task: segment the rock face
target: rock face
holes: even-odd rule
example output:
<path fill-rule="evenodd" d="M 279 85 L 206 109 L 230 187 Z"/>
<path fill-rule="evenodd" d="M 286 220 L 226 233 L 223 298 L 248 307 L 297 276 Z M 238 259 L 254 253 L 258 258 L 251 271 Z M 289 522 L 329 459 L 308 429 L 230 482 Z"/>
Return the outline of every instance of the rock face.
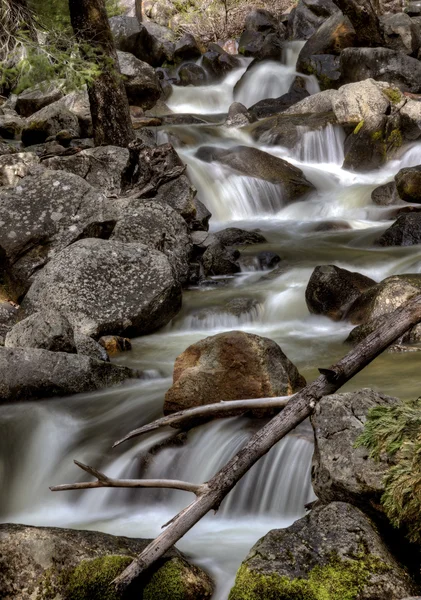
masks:
<path fill-rule="evenodd" d="M 269 339 L 239 331 L 232 331 L 209 337 L 187 348 L 177 359 L 174 367 L 173 384 L 166 394 L 164 408 L 165 413 L 175 412 L 183 409 L 229 400 L 290 395 L 305 385 L 305 380 L 276 343 Z"/>
<path fill-rule="evenodd" d="M 416 245 L 421 243 L 421 213 L 407 213 L 399 216 L 397 220 L 376 240 L 376 244 L 380 246 L 409 246 Z"/>
<path fill-rule="evenodd" d="M 36 278 L 22 304 L 22 313 L 29 315 L 43 308 L 54 309 L 66 316 L 76 331 L 95 338 L 108 334 L 141 335 L 152 331 L 168 323 L 181 307 L 181 288 L 165 255 L 140 243 L 126 243 L 96 239 L 87 239 L 76 242 L 57 255 Z"/>
<path fill-rule="evenodd" d="M 86 356 L 31 348 L 0 348 L 0 402 L 12 402 L 87 392 L 111 386 L 138 375 L 131 369 L 92 359 Z"/>
<path fill-rule="evenodd" d="M 57 528 L 41 528 L 12 524 L 2 524 L 0 528 L 0 595 L 3 600 L 30 600 L 35 597 L 41 598 L 49 595 L 57 600 L 75 600 L 82 598 L 93 600 L 119 600 L 123 597 L 114 592 L 111 583 L 147 545 L 150 540 L 114 536 L 94 531 L 81 531 Z M 151 600 L 156 597 L 165 600 L 175 600 L 174 589 L 178 600 L 191 600 L 211 598 L 214 584 L 203 570 L 189 563 L 179 551 L 174 548 L 164 554 L 163 559 L 147 578 L 133 585 L 133 592 L 136 597 Z"/>
<path fill-rule="evenodd" d="M 273 530 L 256 543 L 238 571 L 235 585 L 229 596 L 230 600 L 289 598 L 294 599 L 348 598 L 352 600 L 389 600 L 417 592 L 415 585 L 384 544 L 371 521 L 358 509 L 346 503 L 337 502 L 311 510 L 310 514 L 285 529 Z"/>
<path fill-rule="evenodd" d="M 390 465 L 384 458 L 377 462 L 370 458 L 368 450 L 362 447 L 357 448 L 353 447 L 358 437 L 363 431 L 368 411 L 377 406 L 398 404 L 398 399 L 383 395 L 369 389 L 363 389 L 353 392 L 326 396 L 318 404 L 311 418 L 315 439 L 315 448 L 312 469 L 312 482 L 315 495 L 325 504 L 335 501 L 343 501 L 359 507 L 367 512 L 379 509 L 381 496 L 384 490 L 383 478 Z"/>
<path fill-rule="evenodd" d="M 351 272 L 333 265 L 323 265 L 315 268 L 308 283 L 305 294 L 307 306 L 310 312 L 314 314 L 318 314 L 327 316 L 334 320 L 340 320 L 344 318 L 353 302 L 365 291 L 376 285 L 375 281 L 367 277 L 355 272 Z"/>
<path fill-rule="evenodd" d="M 153 107 L 161 95 L 161 89 L 158 78 L 153 68 L 148 64 L 140 60 L 131 54 L 124 52 L 118 52 L 118 59 L 121 72 L 124 77 L 125 87 L 129 103 L 147 110 Z"/>
<path fill-rule="evenodd" d="M 25 348 L 38 348 L 56 352 L 67 352 L 74 353 L 76 350 L 72 327 L 67 319 L 62 315 L 55 311 L 43 311 L 36 313 L 17 323 L 7 335 L 5 342 L 5 347 L 8 348 L 20 347 Z"/>
<path fill-rule="evenodd" d="M 104 196 L 95 190 L 81 178 L 73 174 L 48 170 L 40 170 L 36 173 L 23 178 L 17 187 L 0 190 L 0 226 L 1 268 L 11 281 L 11 287 L 17 297 L 28 288 L 34 274 L 58 252 L 81 237 L 102 237 L 110 234 L 115 223 L 110 207 Z"/>

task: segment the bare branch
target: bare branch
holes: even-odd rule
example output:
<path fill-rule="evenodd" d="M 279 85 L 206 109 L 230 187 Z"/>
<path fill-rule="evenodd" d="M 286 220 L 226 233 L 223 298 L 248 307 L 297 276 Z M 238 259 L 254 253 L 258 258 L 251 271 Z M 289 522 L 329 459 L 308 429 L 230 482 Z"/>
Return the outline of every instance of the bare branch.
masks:
<path fill-rule="evenodd" d="M 128 440 L 146 433 L 166 426 L 170 426 L 182 429 L 188 429 L 190 421 L 192 426 L 194 426 L 194 419 L 200 419 L 204 417 L 224 418 L 235 416 L 239 416 L 251 410 L 257 409 L 276 408 L 284 408 L 292 396 L 282 396 L 284 397 L 250 399 L 227 401 L 187 409 L 163 417 L 130 432 L 123 438 L 114 443 L 113 448 Z"/>

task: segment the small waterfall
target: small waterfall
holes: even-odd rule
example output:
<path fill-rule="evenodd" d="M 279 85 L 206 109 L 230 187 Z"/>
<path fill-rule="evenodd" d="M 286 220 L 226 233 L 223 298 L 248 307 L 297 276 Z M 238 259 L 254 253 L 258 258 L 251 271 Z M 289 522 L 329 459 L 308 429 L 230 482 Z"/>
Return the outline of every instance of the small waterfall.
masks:
<path fill-rule="evenodd" d="M 310 131 L 304 126 L 299 128 L 301 132 L 299 136 L 300 140 L 294 151 L 295 157 L 300 161 L 306 163 L 318 163 L 320 164 L 329 163 L 342 166 L 344 159 L 344 151 L 345 133 L 341 127 L 330 124 L 320 130 Z"/>
<path fill-rule="evenodd" d="M 185 316 L 181 323 L 174 321 L 171 328 L 180 331 L 204 331 L 209 334 L 213 331 L 226 331 L 244 328 L 246 326 L 257 322 L 262 315 L 263 309 L 263 305 L 256 304 L 248 310 L 237 315 L 228 311 L 222 307 L 217 309 L 210 308 L 195 312 Z"/>

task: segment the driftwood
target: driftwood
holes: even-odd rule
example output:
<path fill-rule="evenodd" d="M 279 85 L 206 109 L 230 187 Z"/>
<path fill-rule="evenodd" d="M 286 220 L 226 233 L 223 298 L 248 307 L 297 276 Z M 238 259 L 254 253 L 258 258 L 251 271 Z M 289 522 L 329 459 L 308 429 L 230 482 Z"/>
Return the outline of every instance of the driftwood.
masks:
<path fill-rule="evenodd" d="M 325 396 L 335 392 L 379 355 L 398 338 L 414 325 L 421 321 L 421 295 L 418 295 L 390 314 L 388 322 L 373 332 L 337 363 L 329 368 L 321 368 L 319 377 L 293 396 L 283 410 L 256 433 L 242 449 L 211 479 L 193 490 L 196 495 L 196 499 L 165 525 L 166 529 L 152 542 L 145 549 L 113 582 L 118 591 L 123 591 L 143 572 L 147 569 L 181 538 L 204 516 L 211 510 L 217 510 L 225 497 L 250 468 L 276 444 L 300 423 L 311 415 L 318 401 Z M 99 479 L 97 471 L 89 467 L 91 473 Z"/>

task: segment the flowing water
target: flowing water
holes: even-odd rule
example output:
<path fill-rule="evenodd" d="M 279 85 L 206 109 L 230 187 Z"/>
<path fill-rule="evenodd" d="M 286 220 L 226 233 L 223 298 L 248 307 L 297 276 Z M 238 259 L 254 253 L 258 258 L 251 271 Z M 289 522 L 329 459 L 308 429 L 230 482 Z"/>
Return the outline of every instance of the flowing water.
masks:
<path fill-rule="evenodd" d="M 242 259 L 243 271 L 223 284 L 185 291 L 182 311 L 163 331 L 134 340 L 132 352 L 120 356 L 118 362 L 145 370 L 147 377 L 129 385 L 87 395 L 2 407 L 0 414 L 0 520 L 22 523 L 96 529 L 116 534 L 155 538 L 163 524 L 192 499 L 188 492 L 155 490 L 92 490 L 52 494 L 47 486 L 84 479 L 72 462 L 73 458 L 93 465 L 114 477 L 171 477 L 196 482 L 208 480 L 246 441 L 261 423 L 244 419 L 230 419 L 208 424 L 191 431 L 183 443 L 168 444 L 157 452 L 155 447 L 173 435 L 170 431 L 158 431 L 111 450 L 112 443 L 130 430 L 160 416 L 165 391 L 170 387 L 174 359 L 189 345 L 209 335 L 236 328 L 275 339 L 309 381 L 318 374 L 317 367 L 329 365 L 347 351 L 343 343 L 352 326 L 309 314 L 304 299 L 305 286 L 315 265 L 332 263 L 380 280 L 395 273 L 421 273 L 421 248 L 374 248 L 371 243 L 390 223 L 390 211 L 372 204 L 369 197 L 375 186 L 391 180 L 400 167 L 421 164 L 421 145 L 405 148 L 401 157 L 375 173 L 355 174 L 342 170 L 344 131 L 332 125 L 317 133 L 304 130 L 301 141 L 292 152 L 275 146 L 261 148 L 300 167 L 318 191 L 307 200 L 285 206 L 278 187 L 267 182 L 239 175 L 216 163 L 204 163 L 194 156 L 200 145 L 231 147 L 239 144 L 256 145 L 245 133 L 216 124 L 172 126 L 160 136 L 181 141 L 178 148 L 201 199 L 213 213 L 212 230 L 233 226 L 261 230 L 268 242 L 257 249 L 274 251 L 282 258 L 281 267 L 270 274 L 259 270 L 255 246 L 246 250 Z M 313 498 L 310 480 L 312 445 L 310 429 L 304 426 L 274 447 L 245 477 L 224 502 L 217 515 L 208 515 L 177 545 L 212 573 L 218 584 L 215 600 L 226 600 L 238 565 L 256 540 L 272 528 L 285 527 L 304 514 L 304 505 Z M 346 390 L 369 386 L 406 398 L 418 395 L 419 355 L 384 354 L 345 387 Z M 168 103 L 174 112 L 213 115 L 213 120 L 222 123 L 226 112 L 235 95 L 234 86 L 246 70 L 248 61 L 228 76 L 222 83 L 205 87 L 175 89 Z M 239 99 L 248 106 L 262 98 L 283 94 L 292 82 L 298 46 L 293 44 L 285 54 L 285 64 L 262 63 L 246 74 Z M 239 316 L 231 314 L 226 304 L 237 298 L 253 300 L 250 310 Z M 308 80 L 309 92 L 317 91 L 314 80 Z M 326 230 L 326 221 L 337 228 Z"/>

